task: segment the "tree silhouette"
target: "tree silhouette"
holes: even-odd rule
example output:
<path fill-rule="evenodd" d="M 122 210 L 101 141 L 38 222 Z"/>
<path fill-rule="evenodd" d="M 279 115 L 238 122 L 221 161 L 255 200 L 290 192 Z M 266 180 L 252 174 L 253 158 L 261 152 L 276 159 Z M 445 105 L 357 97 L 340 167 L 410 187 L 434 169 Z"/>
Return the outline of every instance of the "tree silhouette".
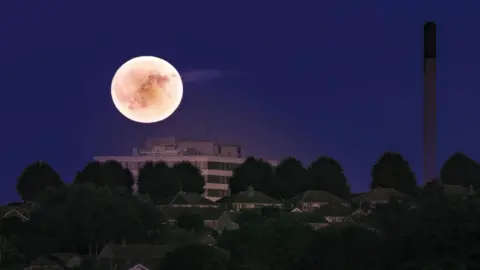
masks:
<path fill-rule="evenodd" d="M 35 246 L 39 249 L 26 252 L 33 255 L 46 254 L 46 252 L 61 252 L 76 251 L 85 253 L 94 252 L 96 246 L 100 248 L 110 242 L 120 242 L 124 240 L 128 243 L 144 243 L 147 239 L 150 232 L 161 226 L 163 214 L 151 203 L 140 201 L 135 195 L 116 192 L 106 187 L 99 187 L 92 183 L 73 185 L 46 193 L 39 199 L 39 207 L 32 212 L 30 220 L 26 224 L 29 233 L 23 233 L 24 240 L 23 248 L 27 250 Z"/>
<path fill-rule="evenodd" d="M 348 199 L 350 195 L 350 188 L 347 182 L 347 180 L 343 172 L 343 169 L 339 163 L 335 159 L 328 157 L 320 157 L 310 165 L 308 169 L 309 181 L 308 189 L 315 190 L 323 190 L 331 193 L 341 198 Z"/>
<path fill-rule="evenodd" d="M 195 230 L 193 231 L 198 231 L 204 228 L 204 220 L 202 216 L 196 213 L 188 212 L 181 212 L 177 219 L 177 225 L 179 228 L 184 229 L 190 231 Z"/>
<path fill-rule="evenodd" d="M 141 169 L 140 167 L 137 183 L 139 193 L 148 195 L 152 201 L 156 202 L 176 194 L 180 191 L 181 184 L 173 170 L 166 163 L 162 162 L 154 163 L 148 161 Z"/>
<path fill-rule="evenodd" d="M 196 244 L 197 245 L 190 245 L 178 248 L 166 255 L 157 269 L 160 270 L 175 270 L 179 269 L 186 270 L 226 270 L 229 262 L 229 256 L 227 252 L 216 247 Z"/>
<path fill-rule="evenodd" d="M 74 184 L 92 183 L 100 187 L 110 187 L 114 188 L 119 187 L 123 188 L 131 192 L 134 181 L 134 179 L 129 169 L 123 167 L 119 162 L 112 160 L 101 163 L 102 162 L 94 161 L 87 164 L 84 169 L 77 174 L 74 181 Z"/>
<path fill-rule="evenodd" d="M 393 188 L 403 193 L 410 195 L 415 195 L 417 189 L 415 176 L 411 169 L 409 163 L 400 154 L 392 152 L 385 152 L 372 168 L 371 173 L 372 176 L 371 189 L 379 187 L 389 188 Z"/>
<path fill-rule="evenodd" d="M 271 196 L 275 196 L 274 177 L 274 171 L 272 166 L 268 162 L 252 157 L 248 157 L 241 165 L 234 169 L 233 175 L 230 179 L 229 184 L 231 194 L 235 194 L 241 191 L 246 190 L 250 186 L 259 191 Z"/>
<path fill-rule="evenodd" d="M 466 155 L 462 153 L 455 153 L 445 162 L 441 169 L 440 174 L 440 178 L 443 184 L 460 185 L 468 188 L 471 184 L 475 190 L 480 188 L 480 165 L 476 162 Z"/>
<path fill-rule="evenodd" d="M 64 184 L 57 172 L 48 164 L 44 162 L 39 161 L 29 165 L 24 169 L 17 181 L 17 190 L 19 194 L 24 201 L 31 201 L 35 200 L 40 194 L 44 192 L 49 188 L 55 188 L 59 187 L 64 186 Z"/>
<path fill-rule="evenodd" d="M 288 157 L 281 161 L 277 167 L 275 171 L 275 191 L 278 199 L 286 199 L 291 198 L 305 190 L 307 186 L 308 177 L 307 170 L 303 166 L 300 161 L 292 157 Z"/>
<path fill-rule="evenodd" d="M 204 191 L 205 182 L 204 178 L 201 173 L 201 171 L 190 162 L 184 161 L 186 162 L 180 162 L 175 164 L 172 168 L 176 176 L 181 183 L 181 190 L 185 192 L 203 194 L 205 190 Z"/>

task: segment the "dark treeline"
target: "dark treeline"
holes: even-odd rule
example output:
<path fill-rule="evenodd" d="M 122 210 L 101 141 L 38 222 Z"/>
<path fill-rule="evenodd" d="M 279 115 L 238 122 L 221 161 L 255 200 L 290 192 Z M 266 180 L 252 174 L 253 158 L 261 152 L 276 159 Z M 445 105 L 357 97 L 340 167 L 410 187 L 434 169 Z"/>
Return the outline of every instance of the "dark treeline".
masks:
<path fill-rule="evenodd" d="M 186 241 L 183 232 L 168 225 L 164 214 L 155 204 L 182 191 L 203 194 L 205 182 L 199 169 L 185 161 L 170 167 L 163 163 L 148 163 L 140 169 L 138 179 L 138 196 L 132 195 L 133 175 L 116 161 L 92 162 L 79 172 L 71 184 L 64 183 L 58 174 L 47 163 L 37 162 L 27 166 L 18 178 L 17 190 L 23 200 L 31 205 L 29 221 L 21 222 L 14 218 L 2 218 L 0 224 L 1 233 L 10 249 L 2 255 L 6 262 L 29 261 L 41 254 L 72 252 L 96 257 L 101 249 L 108 243 L 141 244 L 161 245 L 173 241 L 189 243 L 181 246 L 166 256 L 159 269 L 206 269 L 210 270 L 235 269 L 312 269 L 480 269 L 480 243 L 475 242 L 480 233 L 480 198 L 476 190 L 480 188 L 480 165 L 464 154 L 457 153 L 447 160 L 441 170 L 440 179 L 431 182 L 423 187 L 419 187 L 409 164 L 399 153 L 386 152 L 371 168 L 371 188 L 393 188 L 416 199 L 415 205 L 394 201 L 376 208 L 368 217 L 359 218 L 353 225 L 341 224 L 316 230 L 282 213 L 282 209 L 267 208 L 244 211 L 237 216 L 238 229 L 216 235 L 218 247 L 199 245 Z M 296 158 L 286 158 L 275 167 L 260 159 L 251 157 L 236 168 L 229 182 L 231 193 L 235 194 L 250 187 L 279 200 L 287 200 L 306 190 L 323 190 L 347 200 L 353 196 L 340 163 L 329 157 L 321 157 L 305 168 Z M 198 216 L 186 214 L 178 218 L 178 227 L 188 230 L 202 228 L 203 222 Z M 459 185 L 473 190 L 468 197 L 446 196 L 443 185 Z M 82 268 L 93 269 L 94 260 Z"/>

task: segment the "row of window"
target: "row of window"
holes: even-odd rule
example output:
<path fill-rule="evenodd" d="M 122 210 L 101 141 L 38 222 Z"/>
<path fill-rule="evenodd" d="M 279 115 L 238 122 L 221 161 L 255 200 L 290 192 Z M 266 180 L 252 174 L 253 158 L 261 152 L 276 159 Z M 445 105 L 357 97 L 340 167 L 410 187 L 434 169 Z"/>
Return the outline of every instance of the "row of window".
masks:
<path fill-rule="evenodd" d="M 222 197 L 229 196 L 229 190 L 210 189 L 209 189 L 206 189 L 205 196 L 210 197 Z"/>
<path fill-rule="evenodd" d="M 229 163 L 217 162 L 195 161 L 190 162 L 195 166 L 200 169 L 221 170 L 232 171 L 240 165 L 241 164 Z M 143 167 L 147 162 L 121 162 L 122 166 L 131 170 L 137 170 Z M 168 165 L 172 165 L 174 164 L 170 164 Z"/>
<path fill-rule="evenodd" d="M 224 184 L 228 184 L 228 179 L 230 178 L 226 176 L 210 175 L 206 175 L 205 178 L 206 182 L 209 183 Z"/>

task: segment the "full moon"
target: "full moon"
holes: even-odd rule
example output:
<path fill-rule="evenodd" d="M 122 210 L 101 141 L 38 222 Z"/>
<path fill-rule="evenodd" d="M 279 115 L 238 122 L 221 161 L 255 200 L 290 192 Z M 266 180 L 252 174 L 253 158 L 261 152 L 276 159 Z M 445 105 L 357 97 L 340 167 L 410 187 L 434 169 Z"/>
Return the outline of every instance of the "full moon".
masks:
<path fill-rule="evenodd" d="M 136 122 L 143 123 L 152 123 L 161 121 L 173 114 L 180 104 L 183 94 L 183 84 L 180 76 L 177 70 L 169 63 L 161 58 L 150 56 L 141 56 L 132 59 L 124 63 L 116 72 L 112 80 L 111 87 L 111 92 L 113 103 L 120 113 L 129 119 Z"/>

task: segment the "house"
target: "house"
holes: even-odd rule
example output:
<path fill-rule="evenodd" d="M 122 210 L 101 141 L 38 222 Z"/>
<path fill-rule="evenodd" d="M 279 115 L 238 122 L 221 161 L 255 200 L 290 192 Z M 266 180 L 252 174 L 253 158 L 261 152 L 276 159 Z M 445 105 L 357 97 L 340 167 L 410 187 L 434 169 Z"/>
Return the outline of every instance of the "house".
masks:
<path fill-rule="evenodd" d="M 303 212 L 313 212 L 315 209 L 327 204 L 340 204 L 348 207 L 350 203 L 328 192 L 319 190 L 308 190 L 297 195 L 291 199 L 286 202 L 286 208 L 293 209 L 297 208 Z"/>
<path fill-rule="evenodd" d="M 185 212 L 190 213 L 198 214 L 204 219 L 205 225 L 221 233 L 225 228 L 235 228 L 238 226 L 233 221 L 230 211 L 223 209 L 219 208 L 201 207 L 190 207 L 186 208 L 176 207 L 161 207 L 160 209 L 164 212 L 166 217 L 168 221 L 171 225 L 175 225 L 180 214 Z"/>
<path fill-rule="evenodd" d="M 166 254 L 166 253 L 171 251 L 176 247 L 172 245 L 121 245 L 107 244 L 100 253 L 94 268 L 100 270 L 145 270 L 156 269 Z"/>
<path fill-rule="evenodd" d="M 74 253 L 56 253 L 52 254 L 52 256 L 57 259 L 68 269 L 72 269 L 77 268 L 81 266 L 83 261 L 82 257 L 78 254 Z"/>
<path fill-rule="evenodd" d="M 129 270 L 151 270 L 145 266 L 141 264 L 136 264 L 136 265 L 128 269 Z"/>
<path fill-rule="evenodd" d="M 187 193 L 181 191 L 175 195 L 164 200 L 155 203 L 158 205 L 173 207 L 205 207 L 218 208 L 219 206 L 215 203 L 199 194 L 195 193 Z"/>
<path fill-rule="evenodd" d="M 52 269 L 59 270 L 76 269 L 82 266 L 83 261 L 81 256 L 75 253 L 56 253 L 49 255 L 42 255 L 38 257 L 34 260 L 30 262 L 29 266 L 26 267 L 25 270 L 54 270 Z"/>
<path fill-rule="evenodd" d="M 316 230 L 328 226 L 328 222 L 322 214 L 313 212 L 285 212 L 281 214 L 285 217 L 291 218 L 302 224 L 307 224 Z"/>
<path fill-rule="evenodd" d="M 349 214 L 344 220 L 344 222 L 355 222 L 358 220 L 362 219 L 370 214 L 366 212 L 363 209 L 359 208 Z"/>
<path fill-rule="evenodd" d="M 2 221 L 2 225 L 3 227 L 2 232 L 0 235 L 0 266 L 6 258 L 11 254 L 15 254 L 15 249 L 10 243 L 10 235 L 9 231 L 14 230 L 20 226 L 23 222 L 28 221 L 30 216 L 28 211 L 24 208 L 18 205 L 9 205 L 5 206 L 0 206 L 0 218 Z"/>
<path fill-rule="evenodd" d="M 282 208 L 284 203 L 271 197 L 261 192 L 255 191 L 252 186 L 249 186 L 246 191 L 239 192 L 233 195 L 226 197 L 224 197 L 217 201 L 217 203 L 222 204 L 227 208 L 236 210 L 257 208 L 270 207 L 275 207 Z"/>
<path fill-rule="evenodd" d="M 31 264 L 24 269 L 27 270 L 62 270 L 66 269 L 64 265 L 58 260 L 57 259 L 50 256 L 45 255 L 41 255 L 29 263 Z"/>
<path fill-rule="evenodd" d="M 16 217 L 23 221 L 23 222 L 29 220 L 30 215 L 28 210 L 26 208 L 15 206 L 8 205 L 6 206 L 0 206 L 0 219 L 12 217 Z"/>
<path fill-rule="evenodd" d="M 352 201 L 362 207 L 369 208 L 375 208 L 379 204 L 386 204 L 390 202 L 390 201 L 394 199 L 400 202 L 414 202 L 413 198 L 397 190 L 392 188 L 387 188 L 379 187 L 374 189 L 369 192 L 363 193 L 363 194 L 353 198 Z"/>
<path fill-rule="evenodd" d="M 337 204 L 327 204 L 315 209 L 315 212 L 320 214 L 324 216 L 326 220 L 330 223 L 339 222 L 343 222 L 352 212 L 351 208 L 342 204 Z"/>

